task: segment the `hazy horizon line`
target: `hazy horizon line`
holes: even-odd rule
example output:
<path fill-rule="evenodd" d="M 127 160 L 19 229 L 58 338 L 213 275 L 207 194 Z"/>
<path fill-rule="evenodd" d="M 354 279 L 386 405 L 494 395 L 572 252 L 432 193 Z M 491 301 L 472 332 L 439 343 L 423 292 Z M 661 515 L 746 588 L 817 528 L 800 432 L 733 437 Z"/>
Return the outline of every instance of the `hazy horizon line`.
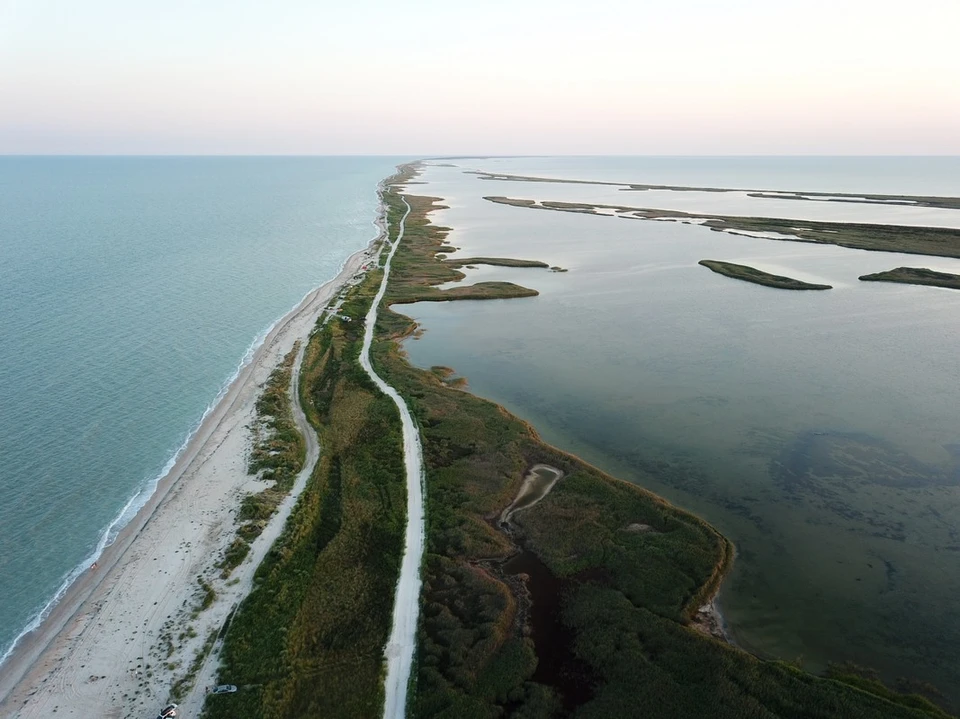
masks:
<path fill-rule="evenodd" d="M 839 157 L 884 158 L 960 158 L 960 154 L 910 153 L 720 153 L 711 154 L 695 153 L 687 154 L 665 153 L 566 153 L 498 154 L 494 153 L 448 154 L 443 155 L 407 153 L 51 153 L 0 153 L 0 158 L 61 158 L 65 157 L 88 158 L 212 158 L 216 157 L 229 158 L 274 158 L 367 157 L 414 158 L 422 160 L 486 159 L 491 158 L 606 157 L 711 158 L 833 158 Z"/>

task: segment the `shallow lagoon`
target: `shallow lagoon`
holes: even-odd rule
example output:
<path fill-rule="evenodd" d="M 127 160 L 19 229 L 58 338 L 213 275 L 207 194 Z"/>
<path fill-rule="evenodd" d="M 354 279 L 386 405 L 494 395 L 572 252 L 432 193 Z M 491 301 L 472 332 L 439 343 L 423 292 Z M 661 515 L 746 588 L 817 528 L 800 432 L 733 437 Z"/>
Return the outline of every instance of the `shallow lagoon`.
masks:
<path fill-rule="evenodd" d="M 471 391 L 501 403 L 536 426 L 546 439 L 707 518 L 736 542 L 739 559 L 721 594 L 722 607 L 735 641 L 764 655 L 800 659 L 812 670 L 846 659 L 878 668 L 891 678 L 910 676 L 935 682 L 946 694 L 960 685 L 960 626 L 952 612 L 960 586 L 960 407 L 957 403 L 960 291 L 858 282 L 858 275 L 908 264 L 960 273 L 960 261 L 732 236 L 689 225 L 523 209 L 484 202 L 482 195 L 499 194 L 554 200 L 553 184 L 509 183 L 523 191 L 491 192 L 492 184 L 453 168 L 432 167 L 412 192 L 446 197 L 451 208 L 434 214 L 434 222 L 455 228 L 448 240 L 465 254 L 540 259 L 570 272 L 488 267 L 466 270 L 469 279 L 508 279 L 540 290 L 534 299 L 465 303 L 424 303 L 403 308 L 427 329 L 422 339 L 405 343 L 414 364 L 450 366 L 469 379 Z M 835 287 L 820 293 L 786 292 L 727 279 L 695 264 L 705 258 L 731 261 Z"/>

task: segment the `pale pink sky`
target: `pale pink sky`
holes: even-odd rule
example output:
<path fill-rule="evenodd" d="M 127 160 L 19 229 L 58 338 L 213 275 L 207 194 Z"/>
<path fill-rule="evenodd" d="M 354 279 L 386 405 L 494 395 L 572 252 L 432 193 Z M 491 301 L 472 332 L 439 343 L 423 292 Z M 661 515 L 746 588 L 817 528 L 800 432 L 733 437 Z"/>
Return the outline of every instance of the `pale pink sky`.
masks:
<path fill-rule="evenodd" d="M 262 154 L 960 154 L 960 3 L 956 0 L 731 1 L 491 0 L 482 3 L 352 0 L 349 4 L 306 0 L 265 1 L 109 0 L 0 0 L 0 153 Z"/>

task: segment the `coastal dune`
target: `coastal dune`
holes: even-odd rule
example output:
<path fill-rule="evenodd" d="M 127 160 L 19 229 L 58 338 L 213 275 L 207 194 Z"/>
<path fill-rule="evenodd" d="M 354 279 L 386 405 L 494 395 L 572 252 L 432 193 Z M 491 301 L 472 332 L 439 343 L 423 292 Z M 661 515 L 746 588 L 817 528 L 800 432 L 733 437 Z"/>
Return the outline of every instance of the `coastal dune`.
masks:
<path fill-rule="evenodd" d="M 209 649 L 220 628 L 251 585 L 254 570 L 277 535 L 296 498 L 290 495 L 265 531 L 253 542 L 249 557 L 223 581 L 216 566 L 235 535 L 235 518 L 243 496 L 266 485 L 247 473 L 250 430 L 261 385 L 296 342 L 307 337 L 323 310 L 374 256 L 373 246 L 380 238 L 348 258 L 338 276 L 306 296 L 296 308 L 279 320 L 216 406 L 206 417 L 147 503 L 92 566 L 67 591 L 38 629 L 23 637 L 0 671 L 0 716 L 23 718 L 59 716 L 154 716 L 169 699 L 172 685 L 189 674 L 196 679 L 193 691 L 185 684 L 182 716 L 195 715 L 203 704 L 205 683 L 212 681 L 217 664 Z M 318 450 L 308 445 L 308 464 L 293 490 L 302 489 Z"/>

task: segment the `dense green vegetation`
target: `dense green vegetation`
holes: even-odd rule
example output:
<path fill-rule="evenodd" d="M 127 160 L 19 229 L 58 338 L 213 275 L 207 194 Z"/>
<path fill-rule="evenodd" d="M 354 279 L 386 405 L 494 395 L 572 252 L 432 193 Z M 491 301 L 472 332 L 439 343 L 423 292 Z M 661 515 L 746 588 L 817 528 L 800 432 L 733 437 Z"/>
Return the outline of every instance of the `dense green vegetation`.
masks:
<path fill-rule="evenodd" d="M 301 402 L 321 441 L 322 455 L 283 533 L 257 571 L 254 590 L 239 609 L 226 635 L 220 681 L 240 686 L 238 693 L 208 697 L 205 716 L 213 718 L 376 717 L 382 708 L 382 656 L 390 625 L 394 591 L 399 569 L 405 513 L 405 493 L 400 422 L 393 402 L 378 391 L 357 363 L 364 323 L 333 320 L 316 329 L 307 347 L 301 377 Z M 341 313 L 362 318 L 383 275 L 372 272 L 346 299 Z"/>
<path fill-rule="evenodd" d="M 535 296 L 539 294 L 536 290 L 523 287 L 510 282 L 496 281 L 489 281 L 461 287 L 455 287 L 444 290 L 433 288 L 419 288 L 416 292 L 403 299 L 396 300 L 397 303 L 409 303 L 421 301 L 434 301 L 439 302 L 455 300 L 478 300 L 515 298 Z"/>
<path fill-rule="evenodd" d="M 483 257 L 470 257 L 468 258 L 444 259 L 445 264 L 455 267 L 460 267 L 468 265 L 477 265 L 481 264 L 497 266 L 534 268 L 549 268 L 548 264 L 540 261 L 505 258 Z"/>
<path fill-rule="evenodd" d="M 788 664 L 763 661 L 690 628 L 692 613 L 714 593 L 732 557 L 731 545 L 707 524 L 633 485 L 612 478 L 540 440 L 533 428 L 494 404 L 446 385 L 446 372 L 422 371 L 408 365 L 397 343 L 380 340 L 373 349 L 378 370 L 405 397 L 421 428 L 427 471 L 428 528 L 416 684 L 409 715 L 421 717 L 546 717 L 572 715 L 587 717 L 912 717 L 944 715 L 925 699 L 879 692 L 808 674 Z M 443 241 L 444 229 L 430 225 L 426 215 L 436 205 L 431 198 L 407 197 L 413 209 L 407 220 L 405 240 L 396 254 L 386 301 L 405 300 L 434 269 L 436 248 Z M 551 649 L 568 654 L 559 662 L 537 653 L 541 635 L 530 635 L 530 609 L 550 597 L 522 575 L 509 573 L 503 562 L 519 549 L 533 554 L 550 570 L 561 606 L 550 635 L 567 639 Z M 566 475 L 538 505 L 514 517 L 519 533 L 513 537 L 497 529 L 495 518 L 512 500 L 528 468 L 540 462 L 560 468 Z M 401 338 L 416 328 L 407 317 L 381 310 L 377 337 Z M 578 680 L 588 686 L 587 699 L 573 706 L 565 694 Z M 392 215 L 400 212 L 399 200 L 387 194 Z M 648 525 L 649 532 L 628 531 L 635 524 Z M 548 664 L 555 666 L 552 675 L 537 668 Z"/>
<path fill-rule="evenodd" d="M 775 288 L 793 290 L 822 290 L 833 289 L 830 285 L 808 283 L 784 276 L 771 274 L 752 267 L 728 262 L 704 259 L 697 263 L 719 274 L 736 279 Z"/>
<path fill-rule="evenodd" d="M 892 270 L 860 276 L 859 279 L 863 281 L 877 281 L 924 285 L 955 289 L 960 289 L 960 275 L 935 271 L 923 268 L 899 267 Z"/>

